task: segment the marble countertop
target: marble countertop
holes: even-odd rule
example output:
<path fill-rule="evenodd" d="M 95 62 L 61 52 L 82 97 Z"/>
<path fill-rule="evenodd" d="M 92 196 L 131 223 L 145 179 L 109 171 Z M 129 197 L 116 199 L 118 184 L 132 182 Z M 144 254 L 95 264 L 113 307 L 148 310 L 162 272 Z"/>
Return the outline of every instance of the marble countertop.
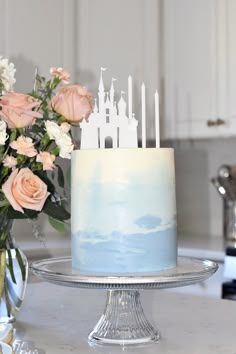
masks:
<path fill-rule="evenodd" d="M 150 354 L 158 353 L 163 354 L 215 354 L 236 354 L 235 333 L 236 303 L 232 301 L 220 300 L 168 292 L 164 290 L 147 290 L 141 292 L 142 303 L 148 318 L 160 331 L 162 336 L 160 342 L 142 347 L 112 347 L 90 346 L 87 341 L 87 336 L 101 316 L 105 304 L 106 292 L 102 290 L 95 290 L 68 288 L 43 282 L 31 275 L 23 305 L 16 322 L 17 339 L 30 342 L 38 349 L 40 354 L 57 354 L 80 353 L 87 354 L 91 353 L 112 354 L 128 352 L 137 354 L 141 353 Z"/>

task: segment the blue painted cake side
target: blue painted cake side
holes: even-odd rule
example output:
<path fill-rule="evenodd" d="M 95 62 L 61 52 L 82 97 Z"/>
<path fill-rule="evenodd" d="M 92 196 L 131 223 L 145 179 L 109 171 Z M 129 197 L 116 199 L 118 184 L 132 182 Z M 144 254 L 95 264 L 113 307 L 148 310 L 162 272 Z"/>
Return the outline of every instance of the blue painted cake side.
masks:
<path fill-rule="evenodd" d="M 147 234 L 126 234 L 122 235 L 116 232 L 109 235 L 96 235 L 79 233 L 72 236 L 73 267 L 84 271 L 111 272 L 122 273 L 127 272 L 129 273 L 155 271 L 175 267 L 176 263 L 176 244 L 172 241 L 176 239 L 176 229 L 173 227 L 166 230 L 157 232 L 151 232 Z M 90 237 L 97 237 L 103 238 L 103 241 L 94 244 L 90 242 Z"/>
<path fill-rule="evenodd" d="M 152 160 L 146 151 L 139 154 L 128 151 L 128 155 L 123 152 L 112 154 L 110 152 L 93 157 L 87 152 L 88 163 L 93 164 L 93 168 L 86 166 L 84 172 L 77 173 L 73 168 L 81 169 L 86 160 L 86 152 L 83 159 L 75 157 L 72 167 L 72 255 L 73 268 L 83 271 L 91 272 L 128 273 L 155 271 L 171 268 L 176 265 L 176 239 L 175 182 L 173 164 L 173 158 L 167 152 L 167 158 L 159 151 L 168 149 L 151 150 Z M 159 157 L 158 162 L 152 159 Z M 140 161 L 132 162 L 136 158 Z"/>

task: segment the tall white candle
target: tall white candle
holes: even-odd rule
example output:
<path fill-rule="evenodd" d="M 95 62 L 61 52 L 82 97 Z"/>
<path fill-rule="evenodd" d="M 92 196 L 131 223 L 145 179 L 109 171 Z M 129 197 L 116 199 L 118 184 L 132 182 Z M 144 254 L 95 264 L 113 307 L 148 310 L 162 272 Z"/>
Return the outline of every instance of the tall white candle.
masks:
<path fill-rule="evenodd" d="M 144 83 L 142 83 L 141 90 L 141 96 L 142 114 L 142 147 L 145 148 L 146 148 L 146 96 L 145 87 Z"/>
<path fill-rule="evenodd" d="M 129 75 L 128 80 L 128 113 L 129 119 L 132 119 L 132 79 L 131 75 Z"/>
<path fill-rule="evenodd" d="M 154 96 L 155 104 L 155 131 L 156 147 L 159 148 L 160 146 L 160 130 L 159 113 L 159 96 L 157 91 L 156 91 Z"/>

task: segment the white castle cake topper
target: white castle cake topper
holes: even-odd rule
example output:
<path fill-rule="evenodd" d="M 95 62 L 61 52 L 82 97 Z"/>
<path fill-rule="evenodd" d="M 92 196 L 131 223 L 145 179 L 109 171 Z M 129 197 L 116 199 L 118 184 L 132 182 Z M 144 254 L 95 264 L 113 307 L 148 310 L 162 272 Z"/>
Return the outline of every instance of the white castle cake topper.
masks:
<path fill-rule="evenodd" d="M 127 113 L 127 104 L 123 96 L 125 92 L 121 91 L 118 103 L 115 100 L 114 79 L 111 80 L 110 90 L 106 92 L 104 87 L 103 78 L 103 71 L 107 71 L 105 68 L 101 68 L 99 85 L 98 90 L 98 100 L 96 97 L 93 111 L 87 119 L 82 121 L 80 125 L 81 129 L 81 149 L 91 149 L 106 148 L 106 138 L 111 138 L 113 148 L 138 148 L 138 140 L 137 129 L 138 123 L 133 112 L 132 101 L 132 77 L 128 76 L 128 116 Z M 141 87 L 142 119 L 142 148 L 146 148 L 146 91 L 144 82 Z M 156 148 L 160 147 L 159 128 L 159 98 L 157 90 L 154 95 L 155 109 L 155 128 Z"/>

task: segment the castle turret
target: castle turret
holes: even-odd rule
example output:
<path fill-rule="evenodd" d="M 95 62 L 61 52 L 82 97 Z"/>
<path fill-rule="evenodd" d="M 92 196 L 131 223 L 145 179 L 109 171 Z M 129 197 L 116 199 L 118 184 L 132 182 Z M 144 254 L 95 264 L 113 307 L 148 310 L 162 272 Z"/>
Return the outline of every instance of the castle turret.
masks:
<path fill-rule="evenodd" d="M 112 78 L 110 90 L 110 102 L 111 108 L 113 107 L 114 103 L 114 95 L 115 91 L 114 90 L 114 86 L 113 82 L 117 80 L 113 78 Z"/>
<path fill-rule="evenodd" d="M 105 114 L 105 91 L 104 86 L 102 73 L 106 70 L 105 68 L 101 68 L 100 75 L 100 79 L 98 91 L 99 105 L 99 113 L 104 114 Z"/>
<path fill-rule="evenodd" d="M 125 92 L 121 91 L 121 95 L 120 99 L 118 103 L 119 116 L 126 116 L 126 107 L 127 105 L 123 97 L 123 93 Z"/>
<path fill-rule="evenodd" d="M 114 82 L 116 79 L 112 78 L 111 83 L 110 90 L 106 93 L 103 80 L 103 73 L 106 69 L 101 67 L 100 75 L 100 79 L 98 87 L 98 99 L 95 99 L 93 112 L 87 119 L 82 121 L 80 125 L 81 129 L 81 149 L 93 149 L 109 147 L 112 145 L 113 148 L 133 148 L 138 146 L 137 141 L 137 128 L 138 122 L 132 113 L 132 87 L 128 89 L 129 109 L 129 117 L 127 110 L 127 104 L 123 96 L 125 92 L 121 90 L 121 95 L 118 104 L 115 100 Z M 132 84 L 132 78 L 129 76 L 129 84 Z M 106 144 L 111 139 L 111 144 Z"/>
<path fill-rule="evenodd" d="M 98 113 L 97 99 L 95 97 L 94 102 L 94 107 L 93 111 L 94 113 Z"/>
<path fill-rule="evenodd" d="M 106 93 L 105 106 L 106 110 L 108 108 L 110 111 L 110 105 L 111 107 L 110 102 L 109 95 L 107 91 Z"/>

